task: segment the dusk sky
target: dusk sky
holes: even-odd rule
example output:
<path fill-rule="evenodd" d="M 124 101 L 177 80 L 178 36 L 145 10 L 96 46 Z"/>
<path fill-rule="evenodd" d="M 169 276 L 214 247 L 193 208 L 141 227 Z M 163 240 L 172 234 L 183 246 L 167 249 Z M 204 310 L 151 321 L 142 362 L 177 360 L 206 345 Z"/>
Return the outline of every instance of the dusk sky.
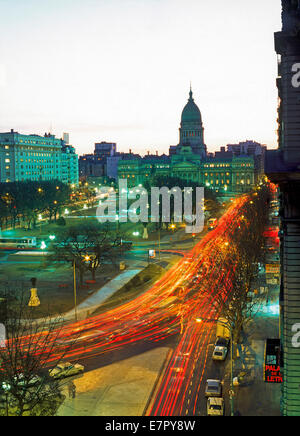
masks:
<path fill-rule="evenodd" d="M 201 110 L 205 129 L 205 141 L 210 152 L 225 144 L 252 139 L 276 148 L 277 92 L 276 88 L 277 58 L 274 49 L 274 32 L 280 30 L 280 0 L 48 0 L 0 0 L 0 133 L 13 128 L 19 132 L 43 134 L 52 128 L 52 133 L 59 137 L 65 132 L 70 132 L 70 140 L 79 154 L 92 152 L 96 141 L 117 142 L 120 151 L 132 150 L 142 153 L 149 151 L 167 152 L 170 145 L 177 145 L 179 138 L 178 131 L 182 109 L 186 103 L 191 81 L 195 100 Z"/>

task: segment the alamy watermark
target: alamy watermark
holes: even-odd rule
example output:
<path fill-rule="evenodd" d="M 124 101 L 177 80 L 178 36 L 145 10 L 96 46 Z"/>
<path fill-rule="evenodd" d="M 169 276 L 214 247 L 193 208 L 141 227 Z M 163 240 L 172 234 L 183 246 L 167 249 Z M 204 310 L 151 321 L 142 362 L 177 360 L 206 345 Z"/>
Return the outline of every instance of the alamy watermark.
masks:
<path fill-rule="evenodd" d="M 4 325 L 0 323 L 0 348 L 5 348 L 6 346 L 6 329 Z"/>
<path fill-rule="evenodd" d="M 300 323 L 293 325 L 292 329 L 292 333 L 294 334 L 292 338 L 292 346 L 295 348 L 300 348 Z"/>
<path fill-rule="evenodd" d="M 157 223 L 161 221 L 164 223 L 172 223 L 171 210 L 171 197 L 173 197 L 174 210 L 173 211 L 173 223 L 186 223 L 186 233 L 202 233 L 204 226 L 204 187 L 199 187 L 195 188 L 195 204 L 193 204 L 193 188 L 189 187 L 182 189 L 178 187 L 168 188 L 170 187 L 152 187 L 149 201 L 149 193 L 142 185 L 132 188 L 128 188 L 127 179 L 119 179 L 119 185 L 118 200 L 116 191 L 111 188 L 104 187 L 99 190 L 100 196 L 107 196 L 107 198 L 99 203 L 97 210 L 96 217 L 100 223 L 113 222 L 117 220 L 121 223 L 125 223 L 129 221 L 133 223 L 150 223 L 148 222 Z M 128 207 L 128 200 L 136 200 Z M 117 214 L 117 202 L 119 205 L 119 211 Z"/>
<path fill-rule="evenodd" d="M 300 88 L 300 62 L 292 65 L 292 74 L 293 72 L 292 79 L 292 86 L 295 88 Z M 300 348 L 300 323 L 292 325 L 292 334 L 293 332 L 292 341 L 292 346 L 295 348 Z"/>
<path fill-rule="evenodd" d="M 292 67 L 292 73 L 294 73 L 292 77 L 292 86 L 295 88 L 299 88 L 300 86 L 300 63 L 294 63 Z"/>

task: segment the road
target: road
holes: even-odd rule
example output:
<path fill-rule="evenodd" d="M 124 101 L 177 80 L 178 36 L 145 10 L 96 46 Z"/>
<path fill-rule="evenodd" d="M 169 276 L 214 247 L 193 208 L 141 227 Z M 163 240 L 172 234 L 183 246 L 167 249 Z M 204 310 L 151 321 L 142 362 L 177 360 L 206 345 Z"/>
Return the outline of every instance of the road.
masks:
<path fill-rule="evenodd" d="M 235 265 L 228 265 L 226 252 L 229 248 L 230 234 L 240 224 L 242 207 L 250 200 L 246 195 L 235 201 L 220 220 L 216 229 L 209 233 L 199 242 L 150 289 L 138 298 L 110 311 L 89 319 L 67 326 L 52 333 L 47 337 L 48 345 L 51 355 L 47 363 L 51 366 L 63 351 L 66 359 L 87 362 L 93 362 L 99 366 L 112 361 L 111 355 L 118 358 L 131 352 L 141 352 L 150 347 L 168 342 L 173 344 L 174 352 L 162 377 L 149 411 L 149 415 L 160 416 L 205 415 L 204 384 L 207 377 L 223 377 L 224 367 L 211 362 L 212 345 L 214 341 L 215 323 L 211 321 L 218 318 L 220 309 L 215 303 L 216 294 L 223 292 L 224 283 L 230 283 L 230 276 Z M 40 344 L 41 335 L 23 337 L 22 344 L 24 348 L 29 346 L 33 349 L 33 341 L 36 345 L 36 354 L 43 352 L 47 356 L 47 349 Z"/>

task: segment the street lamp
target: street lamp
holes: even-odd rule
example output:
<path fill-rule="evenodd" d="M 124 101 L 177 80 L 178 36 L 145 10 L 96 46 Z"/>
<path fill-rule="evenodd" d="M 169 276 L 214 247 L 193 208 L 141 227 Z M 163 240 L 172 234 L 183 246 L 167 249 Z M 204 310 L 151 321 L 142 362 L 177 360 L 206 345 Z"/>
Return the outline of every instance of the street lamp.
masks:
<path fill-rule="evenodd" d="M 2 384 L 2 388 L 4 391 L 6 399 L 6 415 L 8 418 L 9 414 L 8 399 L 9 391 L 11 390 L 11 386 L 8 383 L 4 382 Z"/>
<path fill-rule="evenodd" d="M 78 320 L 77 311 L 77 295 L 76 278 L 76 262 L 74 258 L 73 263 L 73 284 L 74 302 L 74 306 L 75 318 L 75 322 L 79 321 Z"/>
<path fill-rule="evenodd" d="M 119 231 L 120 224 L 119 220 L 119 216 L 118 213 L 115 217 L 115 220 L 117 224 L 117 231 Z"/>

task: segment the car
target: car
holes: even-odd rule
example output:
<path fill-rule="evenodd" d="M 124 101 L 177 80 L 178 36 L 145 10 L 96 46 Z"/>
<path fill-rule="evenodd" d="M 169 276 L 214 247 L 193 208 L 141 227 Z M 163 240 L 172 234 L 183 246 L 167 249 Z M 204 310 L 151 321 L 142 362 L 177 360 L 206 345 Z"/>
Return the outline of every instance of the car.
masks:
<path fill-rule="evenodd" d="M 223 398 L 209 397 L 207 400 L 207 416 L 224 416 L 224 400 Z"/>
<path fill-rule="evenodd" d="M 230 340 L 227 338 L 219 337 L 216 339 L 215 346 L 216 347 L 224 347 L 228 348 L 229 346 Z"/>
<path fill-rule="evenodd" d="M 221 397 L 222 395 L 222 382 L 219 380 L 208 379 L 206 383 L 205 394 L 206 397 Z"/>
<path fill-rule="evenodd" d="M 73 364 L 69 362 L 63 362 L 59 364 L 54 368 L 49 370 L 49 375 L 55 379 L 60 379 L 69 377 L 80 374 L 84 372 L 84 366 L 79 364 Z"/>
<path fill-rule="evenodd" d="M 225 361 L 228 352 L 228 348 L 224 346 L 216 346 L 214 350 L 212 358 L 216 361 Z"/>
<path fill-rule="evenodd" d="M 28 387 L 29 386 L 33 386 L 39 383 L 41 383 L 42 379 L 38 376 L 31 376 L 26 378 L 22 373 L 17 376 L 14 376 L 13 378 L 15 383 L 19 385 L 20 386 L 24 386 Z"/>

